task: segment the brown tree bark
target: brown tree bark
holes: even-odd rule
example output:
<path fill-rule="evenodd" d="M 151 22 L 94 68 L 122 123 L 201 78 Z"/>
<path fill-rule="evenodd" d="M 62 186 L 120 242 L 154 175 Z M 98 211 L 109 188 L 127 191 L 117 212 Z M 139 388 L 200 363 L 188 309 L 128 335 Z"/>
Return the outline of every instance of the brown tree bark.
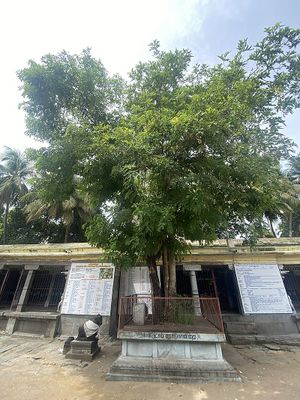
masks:
<path fill-rule="evenodd" d="M 153 322 L 154 324 L 158 324 L 160 320 L 160 300 L 155 300 L 156 297 L 161 297 L 160 284 L 158 277 L 156 262 L 156 257 L 154 256 L 149 256 L 148 258 L 147 256 L 147 261 L 152 288 L 153 299 L 152 306 L 152 314 Z"/>
<path fill-rule="evenodd" d="M 288 218 L 288 226 L 289 234 L 288 232 L 289 237 L 292 237 L 293 235 L 293 228 L 292 230 L 293 222 L 293 214 L 294 213 L 290 212 Z"/>
<path fill-rule="evenodd" d="M 164 275 L 164 296 L 167 297 L 169 296 L 169 272 L 168 259 L 168 255 L 166 246 L 165 244 L 163 245 L 162 254 L 163 267 Z"/>
<path fill-rule="evenodd" d="M 154 297 L 160 297 L 161 293 L 160 288 L 160 283 L 158 277 L 156 262 L 156 257 L 154 256 L 148 256 L 147 259 L 147 263 L 149 270 L 150 279 L 152 287 L 152 292 Z"/>
<path fill-rule="evenodd" d="M 71 226 L 69 223 L 67 226 L 66 224 L 64 238 L 64 243 L 68 243 L 69 239 L 70 232 L 71 228 Z"/>
<path fill-rule="evenodd" d="M 8 220 L 9 209 L 10 205 L 9 202 L 7 202 L 5 207 L 3 223 L 3 244 L 6 244 L 7 226 L 7 222 Z"/>
<path fill-rule="evenodd" d="M 169 297 L 176 296 L 177 292 L 176 283 L 176 261 L 175 256 L 172 252 L 168 252 L 168 258 L 169 286 Z"/>

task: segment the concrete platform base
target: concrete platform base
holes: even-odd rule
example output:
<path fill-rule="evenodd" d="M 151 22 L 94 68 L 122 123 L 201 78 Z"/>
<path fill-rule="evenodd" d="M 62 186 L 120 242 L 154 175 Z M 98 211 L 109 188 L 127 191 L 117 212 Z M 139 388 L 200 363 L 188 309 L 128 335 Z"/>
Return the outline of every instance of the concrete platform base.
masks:
<path fill-rule="evenodd" d="M 57 330 L 59 323 L 60 319 L 60 315 L 55 312 L 45 312 L 27 311 L 23 312 L 17 311 L 8 311 L 10 310 L 2 312 L 0 320 L 0 326 L 5 330 L 7 334 L 12 335 L 17 335 L 19 336 L 24 335 L 24 337 L 29 336 L 36 337 L 41 336 L 46 338 L 48 337 L 52 338 L 56 336 Z"/>
<path fill-rule="evenodd" d="M 83 341 L 73 340 L 71 343 L 71 350 L 67 353 L 65 357 L 69 359 L 79 359 L 85 361 L 92 361 L 95 356 L 99 353 L 101 349 L 95 341 Z"/>
<path fill-rule="evenodd" d="M 150 359 L 139 357 L 126 358 L 121 356 L 113 363 L 107 378 L 108 380 L 117 381 L 149 381 L 164 382 L 187 383 L 199 383 L 209 381 L 240 381 L 240 377 L 230 364 L 224 360 L 220 361 L 214 361 L 208 360 L 204 361 L 188 360 L 180 360 L 176 359 L 172 360 Z"/>
<path fill-rule="evenodd" d="M 234 369 L 223 357 L 221 343 L 225 341 L 225 337 L 223 333 L 209 334 L 205 334 L 192 332 L 188 333 L 156 332 L 144 332 L 124 331 L 119 331 L 118 338 L 122 340 L 122 354 L 112 365 L 107 378 L 109 380 L 161 381 L 183 383 L 194 383 L 208 381 L 239 381 L 240 377 Z"/>

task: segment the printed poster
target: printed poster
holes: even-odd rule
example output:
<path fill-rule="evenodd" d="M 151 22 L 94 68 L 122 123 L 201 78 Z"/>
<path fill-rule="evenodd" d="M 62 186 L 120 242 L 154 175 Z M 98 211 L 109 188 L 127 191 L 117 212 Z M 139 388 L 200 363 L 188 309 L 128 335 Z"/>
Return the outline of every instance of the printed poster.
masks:
<path fill-rule="evenodd" d="M 94 315 L 100 314 L 103 316 L 110 316 L 112 298 L 113 284 L 115 268 L 110 264 L 73 263 L 70 270 L 67 282 L 61 313 L 63 314 Z"/>
<path fill-rule="evenodd" d="M 245 265 L 235 265 L 235 271 L 243 308 L 245 314 L 257 314 L 280 313 L 293 313 L 290 304 L 278 266 L 273 264 L 257 265 L 253 264 Z"/>

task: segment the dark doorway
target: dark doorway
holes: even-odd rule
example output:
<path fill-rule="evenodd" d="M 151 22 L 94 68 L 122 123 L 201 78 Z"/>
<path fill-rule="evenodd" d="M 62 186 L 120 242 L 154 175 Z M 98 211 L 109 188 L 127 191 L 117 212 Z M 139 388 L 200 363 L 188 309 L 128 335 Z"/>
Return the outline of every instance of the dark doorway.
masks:
<path fill-rule="evenodd" d="M 192 292 L 190 277 L 189 271 L 184 270 L 182 265 L 178 265 L 176 269 L 176 278 L 177 294 L 181 296 L 185 296 L 190 297 Z"/>
<path fill-rule="evenodd" d="M 214 274 L 212 270 L 213 269 L 203 269 L 205 270 L 197 271 L 196 274 L 197 284 L 199 296 L 202 297 L 217 297 L 216 289 L 215 285 Z"/>
<path fill-rule="evenodd" d="M 2 270 L 0 276 L 0 308 L 10 308 L 12 302 L 20 279 L 21 273 L 21 269 L 10 269 L 8 270 Z"/>
<path fill-rule="evenodd" d="M 291 300 L 295 309 L 298 311 L 300 310 L 300 266 L 296 266 L 283 272 L 283 280 L 287 293 Z"/>
<path fill-rule="evenodd" d="M 221 311 L 224 313 L 240 313 L 239 307 L 238 292 L 236 280 L 234 271 L 227 268 L 229 267 L 222 267 L 220 268 L 215 268 L 214 271 L 216 285 L 219 299 L 220 303 Z"/>

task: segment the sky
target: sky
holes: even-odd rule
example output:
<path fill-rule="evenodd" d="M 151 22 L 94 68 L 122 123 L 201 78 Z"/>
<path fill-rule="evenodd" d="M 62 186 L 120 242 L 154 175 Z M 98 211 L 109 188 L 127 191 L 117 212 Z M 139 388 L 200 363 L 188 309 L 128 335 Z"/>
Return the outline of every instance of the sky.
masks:
<path fill-rule="evenodd" d="M 163 49 L 190 48 L 194 56 L 194 62 L 213 64 L 218 61 L 217 56 L 227 51 L 233 52 L 239 39 L 248 38 L 250 43 L 255 43 L 263 37 L 264 28 L 279 22 L 300 29 L 300 0 L 116 0 L 8 0 L 0 2 L 0 13 L 1 17 L 0 30 L 1 58 L 0 89 L 1 130 L 0 141 L 0 149 L 7 146 L 23 150 L 27 147 L 40 147 L 39 143 L 25 135 L 26 130 L 23 111 L 17 107 L 22 100 L 16 71 L 25 68 L 29 59 L 39 61 L 43 54 L 60 52 L 64 49 L 71 53 L 80 53 L 85 47 L 90 47 L 94 57 L 101 59 L 107 70 L 112 73 L 118 72 L 125 77 L 130 70 L 138 61 L 147 59 L 149 55 L 148 44 L 155 39 L 159 40 Z M 300 110 L 287 118 L 284 133 L 291 138 L 300 146 Z"/>

